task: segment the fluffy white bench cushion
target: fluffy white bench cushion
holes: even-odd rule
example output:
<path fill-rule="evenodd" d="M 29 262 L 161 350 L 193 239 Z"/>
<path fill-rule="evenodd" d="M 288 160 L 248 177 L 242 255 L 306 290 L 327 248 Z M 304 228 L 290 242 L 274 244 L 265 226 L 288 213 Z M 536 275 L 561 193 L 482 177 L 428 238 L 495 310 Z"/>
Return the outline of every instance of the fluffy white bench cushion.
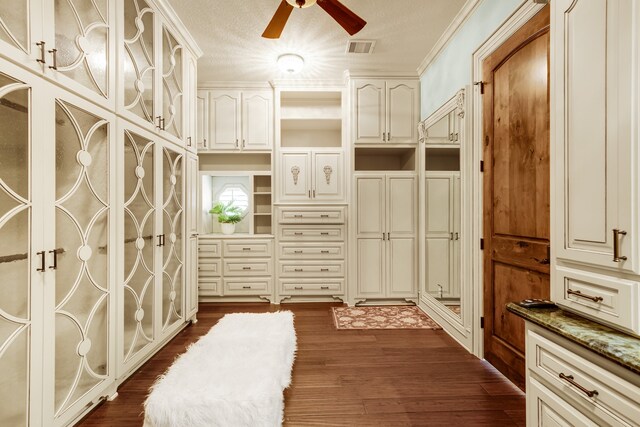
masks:
<path fill-rule="evenodd" d="M 145 403 L 145 427 L 205 427 L 278 426 L 282 424 L 284 405 L 283 390 L 290 385 L 292 368 L 296 349 L 296 340 L 292 313 L 288 311 L 274 313 L 256 314 L 243 313 L 226 315 L 204 336 L 179 357 L 163 376 L 156 381 Z"/>

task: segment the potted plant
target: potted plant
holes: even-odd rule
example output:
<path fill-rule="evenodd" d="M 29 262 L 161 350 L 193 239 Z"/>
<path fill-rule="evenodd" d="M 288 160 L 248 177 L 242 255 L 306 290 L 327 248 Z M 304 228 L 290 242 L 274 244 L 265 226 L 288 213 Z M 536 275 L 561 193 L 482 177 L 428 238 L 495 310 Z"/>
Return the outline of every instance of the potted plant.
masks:
<path fill-rule="evenodd" d="M 220 201 L 209 211 L 212 214 L 217 215 L 218 221 L 221 225 L 222 234 L 229 235 L 234 233 L 236 224 L 244 219 L 243 213 L 243 209 L 234 205 L 234 201 L 232 200 L 227 203 Z"/>

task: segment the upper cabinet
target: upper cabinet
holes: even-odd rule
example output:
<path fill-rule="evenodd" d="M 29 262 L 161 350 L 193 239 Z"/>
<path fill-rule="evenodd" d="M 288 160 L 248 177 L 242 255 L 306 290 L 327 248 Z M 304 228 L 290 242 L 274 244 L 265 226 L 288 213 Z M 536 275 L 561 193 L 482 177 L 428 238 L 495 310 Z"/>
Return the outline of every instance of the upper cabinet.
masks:
<path fill-rule="evenodd" d="M 638 80 L 640 75 L 638 60 L 640 54 L 639 41 L 640 10 L 633 0 L 558 0 L 552 2 L 552 41 L 553 87 L 551 123 L 553 141 L 555 204 L 555 254 L 558 258 L 585 263 L 622 271 L 638 272 L 638 236 L 640 232 L 638 220 L 638 191 L 639 99 Z"/>
<path fill-rule="evenodd" d="M 217 90 L 199 91 L 198 96 L 198 110 L 197 115 L 202 122 L 198 123 L 198 128 L 201 135 L 198 139 L 198 143 L 201 149 L 205 150 L 240 151 L 269 151 L 273 145 L 273 126 L 274 121 L 273 108 L 273 94 L 271 90 Z"/>
<path fill-rule="evenodd" d="M 338 202 L 344 199 L 343 155 L 342 151 L 324 150 L 286 150 L 281 153 L 279 170 L 281 171 L 280 176 L 281 187 L 279 196 L 280 202 Z"/>
<path fill-rule="evenodd" d="M 355 143 L 396 143 L 401 144 L 417 142 L 417 124 L 419 120 L 419 81 L 413 80 L 354 79 L 352 83 L 352 117 L 353 139 Z"/>
<path fill-rule="evenodd" d="M 431 145 L 443 145 L 460 144 L 460 118 L 457 111 L 454 110 L 442 118 L 425 130 L 425 143 Z"/>
<path fill-rule="evenodd" d="M 40 0 L 22 0 L 11 2 L 3 2 L 4 6 L 0 6 L 0 54 L 10 60 L 46 76 L 50 79 L 98 103 L 111 108 L 115 105 L 115 61 L 116 33 L 114 24 L 116 13 L 114 0 L 105 0 L 97 2 L 83 2 Z"/>

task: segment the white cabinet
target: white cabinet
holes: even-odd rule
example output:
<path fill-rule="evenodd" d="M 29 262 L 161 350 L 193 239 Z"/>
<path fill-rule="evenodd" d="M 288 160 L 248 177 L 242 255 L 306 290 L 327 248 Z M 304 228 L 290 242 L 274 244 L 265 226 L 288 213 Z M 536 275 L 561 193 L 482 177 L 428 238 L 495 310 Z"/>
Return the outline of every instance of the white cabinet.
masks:
<path fill-rule="evenodd" d="M 639 272 L 638 247 L 638 163 L 637 148 L 639 143 L 638 124 L 638 58 L 640 51 L 637 41 L 639 37 L 640 13 L 634 0 L 586 1 L 559 0 L 552 3 L 552 37 L 555 87 L 552 99 L 552 127 L 556 189 L 556 229 L 554 250 L 558 258 L 586 263 L 622 271 Z"/>
<path fill-rule="evenodd" d="M 185 168 L 186 172 L 185 187 L 186 196 L 185 201 L 185 213 L 187 248 L 186 247 L 185 270 L 186 281 L 185 292 L 185 319 L 194 319 L 198 309 L 198 294 L 196 285 L 198 282 L 198 244 L 197 240 L 198 236 L 198 203 L 199 187 L 198 183 L 199 173 L 198 155 L 189 152 L 186 156 L 186 161 Z"/>
<path fill-rule="evenodd" d="M 297 201 L 312 202 L 343 201 L 344 197 L 344 168 L 342 151 L 312 150 L 282 150 L 280 154 L 280 192 L 279 197 L 282 202 L 293 202 Z"/>
<path fill-rule="evenodd" d="M 202 126 L 202 132 L 208 131 L 209 136 L 201 138 L 203 149 L 229 151 L 233 150 L 250 151 L 267 151 L 271 149 L 273 144 L 273 92 L 265 90 L 227 90 L 219 89 L 208 91 L 208 100 L 203 100 L 201 115 L 208 124 Z M 201 91 L 199 96 L 203 96 L 205 91 Z"/>
<path fill-rule="evenodd" d="M 417 189 L 416 176 L 407 174 L 388 174 L 375 175 L 369 174 L 356 175 L 355 182 L 357 204 L 356 211 L 356 226 L 357 280 L 356 297 L 361 299 L 374 298 L 417 298 L 416 278 L 417 270 L 416 256 L 417 252 L 417 209 L 416 205 Z"/>
<path fill-rule="evenodd" d="M 208 147 L 209 127 L 209 95 L 207 91 L 199 90 L 198 89 L 196 97 L 196 123 L 197 129 L 196 131 L 197 149 L 202 151 Z"/>
<path fill-rule="evenodd" d="M 352 119 L 353 133 L 353 140 L 357 143 L 417 143 L 417 124 L 419 120 L 419 81 L 413 80 L 355 79 L 352 83 L 352 95 L 353 113 Z"/>
<path fill-rule="evenodd" d="M 458 111 L 454 110 L 431 125 L 425 130 L 425 143 L 429 145 L 442 145 L 459 144 L 460 140 L 460 123 L 461 119 L 458 115 Z"/>
<path fill-rule="evenodd" d="M 425 182 L 425 267 L 426 274 L 424 287 L 426 292 L 437 298 L 460 298 L 460 290 L 460 176 L 459 172 L 427 172 Z"/>
<path fill-rule="evenodd" d="M 191 153 L 197 153 L 198 141 L 198 107 L 197 84 L 197 60 L 195 56 L 187 50 L 185 53 L 185 58 L 186 78 L 184 95 L 185 113 L 185 137 L 184 139 L 186 147 Z"/>

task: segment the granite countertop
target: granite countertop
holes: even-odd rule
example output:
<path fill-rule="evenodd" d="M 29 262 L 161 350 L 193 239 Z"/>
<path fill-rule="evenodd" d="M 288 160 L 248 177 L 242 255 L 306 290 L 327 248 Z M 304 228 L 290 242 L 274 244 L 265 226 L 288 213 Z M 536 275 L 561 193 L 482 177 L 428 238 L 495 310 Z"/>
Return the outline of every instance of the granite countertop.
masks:
<path fill-rule="evenodd" d="M 506 308 L 511 312 L 525 319 L 572 341 L 640 375 L 640 339 L 623 333 L 557 307 L 551 308 L 524 308 L 514 303 L 509 303 Z"/>

